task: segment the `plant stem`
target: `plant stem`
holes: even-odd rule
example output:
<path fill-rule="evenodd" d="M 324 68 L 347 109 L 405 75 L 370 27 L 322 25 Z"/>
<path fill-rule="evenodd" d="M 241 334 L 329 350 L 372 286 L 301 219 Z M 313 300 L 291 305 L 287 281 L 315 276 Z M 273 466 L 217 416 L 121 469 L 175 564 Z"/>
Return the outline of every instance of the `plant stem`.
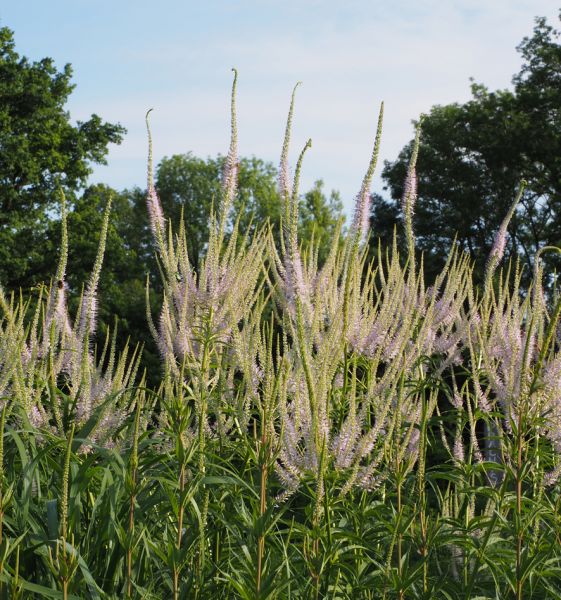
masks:
<path fill-rule="evenodd" d="M 262 519 L 266 509 L 266 496 L 268 473 L 268 460 L 266 426 L 264 422 L 264 414 L 262 414 L 262 420 L 261 424 L 262 430 L 261 443 L 260 443 L 262 459 L 261 467 L 260 490 L 260 516 Z M 257 597 L 259 597 L 261 589 L 262 565 L 264 555 L 265 541 L 265 537 L 263 534 L 258 537 L 257 573 L 256 586 Z"/>
<path fill-rule="evenodd" d="M 140 397 L 137 402 L 134 425 L 133 442 L 130 464 L 130 475 L 131 489 L 129 505 L 129 513 L 128 532 L 129 536 L 127 554 L 127 597 L 131 599 L 132 593 L 132 570 L 134 523 L 134 511 L 136 499 L 136 487 L 138 467 L 138 443 L 141 408 Z"/>
<path fill-rule="evenodd" d="M 427 407 L 427 400 L 424 392 L 422 395 L 422 413 L 420 427 L 419 456 L 418 461 L 418 483 L 420 503 L 420 513 L 419 517 L 421 533 L 421 554 L 423 562 L 423 592 L 426 596 L 428 592 L 428 550 L 427 533 L 426 494 L 425 477 L 426 469 Z"/>
<path fill-rule="evenodd" d="M 523 600 L 522 563 L 523 531 L 521 522 L 522 516 L 522 470 L 523 458 L 522 419 L 522 410 L 519 410 L 518 420 L 517 441 L 517 458 L 516 481 L 516 527 L 517 531 L 516 552 L 516 596 L 517 600 Z"/>
<path fill-rule="evenodd" d="M 399 591 L 399 599 L 403 600 L 404 596 L 404 593 L 401 587 L 402 573 L 402 536 L 401 531 L 402 505 L 402 482 L 401 475 L 398 473 L 397 486 L 397 499 L 398 521 L 397 550 L 397 558 L 398 562 L 397 567 L 398 571 Z"/>
<path fill-rule="evenodd" d="M 180 552 L 183 534 L 184 506 L 183 497 L 186 483 L 185 478 L 185 468 L 184 464 L 181 464 L 179 472 L 178 483 L 178 487 L 180 499 L 178 510 L 176 544 L 176 549 L 178 553 Z M 173 573 L 173 596 L 174 600 L 178 600 L 179 596 L 179 582 L 180 570 L 174 562 Z"/>
<path fill-rule="evenodd" d="M 198 581 L 195 595 L 198 596 L 202 589 L 202 572 L 204 564 L 205 544 L 205 532 L 209 498 L 208 490 L 202 481 L 206 475 L 205 452 L 206 439 L 205 426 L 207 421 L 208 403 L 208 380 L 210 365 L 209 366 L 212 332 L 212 325 L 214 315 L 212 309 L 210 309 L 206 325 L 207 329 L 203 341 L 203 352 L 200 365 L 199 382 L 199 403 L 198 426 L 198 463 L 199 475 L 203 492 L 203 508 L 201 512 L 199 539 L 199 554 L 197 568 L 198 571 L 197 576 Z M 183 479 L 185 476 L 184 467 L 182 467 Z M 185 484 L 184 480 L 182 484 L 184 489 Z"/>
<path fill-rule="evenodd" d="M 67 560 L 66 545 L 68 529 L 68 508 L 69 486 L 69 478 L 71 454 L 73 437 L 75 429 L 75 424 L 73 423 L 68 437 L 63 469 L 62 484 L 61 520 L 62 546 L 62 550 L 64 566 L 64 573 L 62 577 L 63 599 L 67 600 L 68 596 L 68 587 L 69 579 L 67 571 L 68 564 Z"/>
<path fill-rule="evenodd" d="M 7 409 L 7 403 L 5 403 L 2 412 L 0 423 L 0 547 L 2 546 L 3 540 L 3 527 L 4 505 L 4 498 L 3 494 L 4 484 L 4 432 Z M 3 572 L 3 562 L 0 562 L 0 576 Z M 3 582 L 0 582 L 0 593 L 3 593 Z"/>
<path fill-rule="evenodd" d="M 0 419 L 0 547 L 3 541 L 2 534 L 3 536 L 4 516 L 4 428 L 6 424 L 6 413 L 8 409 L 8 405 L 7 402 L 2 410 L 2 416 Z M 2 574 L 3 564 L 0 564 L 0 575 Z"/>

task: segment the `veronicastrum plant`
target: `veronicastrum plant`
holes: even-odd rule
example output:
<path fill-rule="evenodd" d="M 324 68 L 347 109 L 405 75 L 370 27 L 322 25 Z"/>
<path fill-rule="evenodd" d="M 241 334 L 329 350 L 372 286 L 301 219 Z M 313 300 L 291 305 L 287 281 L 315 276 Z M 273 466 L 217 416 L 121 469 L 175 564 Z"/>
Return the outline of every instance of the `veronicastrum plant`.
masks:
<path fill-rule="evenodd" d="M 238 165 L 236 107 L 237 73 L 235 69 L 231 98 L 231 142 L 224 164 L 218 210 L 209 216 L 209 238 L 205 256 L 197 273 L 189 258 L 185 230 L 181 222 L 177 235 L 167 227 L 153 181 L 151 132 L 149 126 L 148 209 L 164 283 L 164 299 L 157 327 L 149 316 L 150 327 L 160 349 L 165 370 L 164 403 L 166 408 L 161 415 L 161 427 L 171 433 L 169 441 L 178 449 L 178 490 L 180 507 L 176 514 L 176 550 L 181 556 L 183 544 L 183 502 L 189 492 L 187 482 L 188 460 L 196 446 L 197 466 L 197 480 L 201 483 L 207 472 L 207 444 L 220 445 L 247 431 L 254 406 L 251 395 L 244 395 L 236 372 L 242 372 L 246 381 L 253 381 L 261 375 L 251 357 L 251 341 L 245 333 L 262 311 L 258 307 L 262 294 L 264 257 L 267 235 L 263 230 L 250 239 L 248 235 L 240 233 L 237 220 L 229 230 L 229 218 L 237 187 Z M 196 559 L 197 587 L 201 588 L 202 566 L 207 549 L 204 531 L 206 525 L 209 495 L 203 484 L 202 507 L 198 521 L 199 537 L 198 555 Z M 185 562 L 182 558 L 182 566 L 175 560 L 172 565 L 174 598 L 180 594 L 179 577 Z"/>
<path fill-rule="evenodd" d="M 502 265 L 510 222 L 524 191 L 519 192 L 498 231 L 482 286 L 473 283 L 471 258 L 453 247 L 442 271 L 428 283 L 415 244 L 415 201 L 423 173 L 417 173 L 420 127 L 416 134 L 401 203 L 405 244 L 379 249 L 371 263 L 367 257 L 370 189 L 381 141 L 381 110 L 374 147 L 348 229 L 340 222 L 324 261 L 313 241 L 299 239 L 299 180 L 307 143 L 290 178 L 288 162 L 295 95 L 293 91 L 278 171 L 283 230 L 272 235 L 269 224 L 247 235 L 234 214 L 238 175 L 235 72 L 231 101 L 231 139 L 203 259 L 197 268 L 190 259 L 184 225 L 166 223 L 154 182 L 149 128 L 148 211 L 164 288 L 160 315 L 146 319 L 162 355 L 162 380 L 154 391 L 137 384 L 138 354 L 117 355 L 118 331 L 107 337 L 95 351 L 96 303 L 109 214 L 105 214 L 96 261 L 74 319 L 66 307 L 67 231 L 63 206 L 61 258 L 53 283 L 36 300 L 0 293 L 0 599 L 31 596 L 61 598 L 426 598 L 557 598 L 561 596 L 560 508 L 561 436 L 561 361 L 559 325 L 561 303 L 540 258 L 548 247 L 536 254 L 532 287 L 523 290 L 518 266 Z"/>
<path fill-rule="evenodd" d="M 122 427 L 130 411 L 134 409 L 134 395 L 128 394 L 127 389 L 134 384 L 139 366 L 139 357 L 136 351 L 129 357 L 128 344 L 118 357 L 116 351 L 116 329 L 112 336 L 108 331 L 99 356 L 92 351 L 97 319 L 97 292 L 104 254 L 110 211 L 110 202 L 106 208 L 96 257 L 92 272 L 81 296 L 74 322 L 70 318 L 67 306 L 66 270 L 68 251 L 68 238 L 64 200 L 62 206 L 62 243 L 60 260 L 55 277 L 47 293 L 46 305 L 38 304 L 23 354 L 22 382 L 28 393 L 22 397 L 23 408 L 32 426 L 65 437 L 73 425 L 80 431 L 79 436 L 88 439 L 82 449 L 88 451 L 92 443 L 111 446 L 115 441 L 115 436 Z"/>
<path fill-rule="evenodd" d="M 201 390 L 211 386 L 211 364 L 219 366 L 223 359 L 228 359 L 229 343 L 241 324 L 247 319 L 260 294 L 266 234 L 259 233 L 251 239 L 240 232 L 236 221 L 231 231 L 227 231 L 228 221 L 237 186 L 238 165 L 236 111 L 235 99 L 237 76 L 236 72 L 232 89 L 231 112 L 232 123 L 230 148 L 224 163 L 221 195 L 218 212 L 210 215 L 210 234 L 205 257 L 197 273 L 190 262 L 184 228 L 181 222 L 177 236 L 167 228 L 153 182 L 150 137 L 148 192 L 148 210 L 164 278 L 164 300 L 157 326 L 150 326 L 160 348 L 166 371 L 176 378 L 186 377 Z M 208 406 L 203 395 L 197 400 L 203 403 L 196 408 L 198 432 L 204 437 L 209 429 L 208 412 L 212 411 L 217 421 L 217 431 L 225 433 L 232 425 L 220 411 L 220 407 Z"/>
<path fill-rule="evenodd" d="M 86 451 L 91 443 L 110 445 L 114 443 L 114 436 L 121 428 L 131 407 L 131 396 L 127 394 L 127 388 L 134 383 L 139 365 L 139 357 L 136 351 L 129 357 L 128 346 L 117 358 L 116 347 L 116 330 L 112 336 L 108 333 L 99 355 L 93 351 L 97 314 L 97 290 L 102 264 L 109 219 L 110 204 L 106 209 L 96 258 L 92 273 L 81 296 L 74 323 L 70 318 L 66 302 L 67 287 L 65 279 L 68 250 L 68 239 L 64 198 L 62 204 L 62 244 L 57 272 L 43 302 L 43 288 L 30 320 L 27 320 L 26 306 L 21 303 L 15 306 L 13 299 L 9 305 L 3 294 L 1 299 L 4 321 L 3 335 L 7 345 L 3 354 L 5 376 L 2 380 L 5 390 L 9 389 L 16 415 L 34 429 L 64 437 L 73 425 L 80 429 L 87 425 L 83 432 L 89 443 L 82 448 Z"/>
<path fill-rule="evenodd" d="M 406 262 L 402 264 L 395 245 L 387 256 L 380 250 L 376 264 L 366 265 L 363 243 L 368 227 L 370 184 L 376 164 L 382 127 L 382 109 L 372 157 L 355 205 L 355 213 L 350 230 L 341 240 L 336 236 L 326 262 L 319 268 L 312 244 L 304 261 L 297 240 L 298 201 L 298 181 L 304 153 L 310 146 L 309 141 L 298 160 L 293 190 L 288 183 L 286 165 L 294 100 L 293 94 L 282 153 L 279 182 L 280 191 L 285 203 L 285 224 L 279 253 L 271 246 L 274 288 L 284 335 L 284 358 L 279 396 L 279 456 L 276 471 L 285 489 L 280 498 L 291 496 L 305 479 L 315 482 L 315 522 L 317 527 L 324 508 L 325 480 L 328 473 L 339 473 L 339 495 L 344 496 L 355 486 L 372 492 L 391 472 L 397 488 L 397 511 L 400 516 L 402 510 L 401 485 L 417 462 L 421 497 L 426 445 L 426 426 L 437 404 L 437 391 L 426 388 L 428 376 L 440 376 L 459 362 L 466 323 L 463 306 L 468 296 L 470 271 L 469 260 L 452 252 L 444 269 L 430 288 L 425 288 L 422 266 L 416 267 L 412 219 L 416 193 L 415 165 L 419 144 L 418 133 L 407 176 L 403 201 L 407 246 Z M 401 534 L 396 534 L 397 564 L 402 564 Z M 392 544 L 387 559 L 391 564 Z"/>
<path fill-rule="evenodd" d="M 498 461 L 504 424 L 485 400 L 489 378 L 480 367 L 488 366 L 492 351 L 482 336 L 491 317 L 498 332 L 506 298 L 517 298 L 518 287 L 503 292 L 499 304 L 491 299 L 493 275 L 501 261 L 508 223 L 516 207 L 516 200 L 499 231 L 490 259 L 483 293 L 480 297 L 472 283 L 470 258 L 452 250 L 445 267 L 430 287 L 425 285 L 422 261 L 416 258 L 413 223 L 417 181 L 416 162 L 419 145 L 419 128 L 406 178 L 402 203 L 407 244 L 402 258 L 396 248 L 381 250 L 372 265 L 367 264 L 364 240 L 368 228 L 369 190 L 380 143 L 382 110 L 372 158 L 356 202 L 353 222 L 347 233 L 339 226 L 326 261 L 320 265 L 313 242 L 303 251 L 298 239 L 298 182 L 307 143 L 298 160 L 293 185 L 289 178 L 288 157 L 294 102 L 293 92 L 279 169 L 279 190 L 284 206 L 280 248 L 266 235 L 268 260 L 256 261 L 265 248 L 243 238 L 240 245 L 235 223 L 225 245 L 227 212 L 235 192 L 235 80 L 232 98 L 232 142 L 225 165 L 221 209 L 217 218 L 212 214 L 208 254 L 198 275 L 189 264 L 183 229 L 175 239 L 166 228 L 150 174 L 149 179 L 149 212 L 164 276 L 166 294 L 158 328 L 152 330 L 161 348 L 167 375 L 182 389 L 172 393 L 180 405 L 192 408 L 188 419 L 171 419 L 185 424 L 174 432 L 197 449 L 199 475 L 204 476 L 206 444 L 209 439 L 239 441 L 251 435 L 251 422 L 261 452 L 256 461 L 261 467 L 260 514 L 276 503 L 284 507 L 305 488 L 312 494 L 311 534 L 302 538 L 302 557 L 316 596 L 331 587 L 322 578 L 322 522 L 329 526 L 331 508 L 348 495 L 377 494 L 396 502 L 389 543 L 378 544 L 387 584 L 390 580 L 399 597 L 406 597 L 408 568 L 417 569 L 410 556 L 413 536 L 421 559 L 421 593 L 430 594 L 430 581 L 431 529 L 441 527 L 438 519 L 431 521 L 428 506 L 434 500 L 426 488 L 427 454 L 430 442 L 440 438 L 454 465 L 463 470 L 471 461 L 483 465 Z M 261 275 L 272 293 L 274 320 L 264 343 L 259 324 L 264 306 L 258 302 Z M 463 493 L 456 487 L 441 497 L 441 518 L 453 518 Z M 246 256 L 251 256 L 247 286 L 229 284 Z M 258 535 L 256 589 L 260 591 L 266 538 Z M 447 394 L 456 413 L 452 430 L 444 426 L 441 404 Z M 456 380 L 464 365 L 471 365 L 474 371 L 459 390 Z M 499 466 L 484 468 L 487 485 L 496 485 Z M 180 468 L 179 490 L 186 490 L 186 463 Z M 271 466 L 277 475 L 277 484 L 266 487 Z M 413 505 L 405 500 L 406 491 L 417 495 Z M 475 500 L 469 498 L 470 516 L 475 517 Z M 231 259 L 230 270 L 223 268 L 225 258 Z M 431 423 L 434 414 L 440 423 L 436 429 Z M 463 553 L 449 555 L 453 564 Z M 231 280 L 216 274 L 229 272 Z M 232 305 L 243 312 L 228 312 Z M 493 508 L 486 502 L 484 515 Z M 463 561 L 464 572 L 472 563 Z M 206 494 L 203 509 L 209 506 Z"/>

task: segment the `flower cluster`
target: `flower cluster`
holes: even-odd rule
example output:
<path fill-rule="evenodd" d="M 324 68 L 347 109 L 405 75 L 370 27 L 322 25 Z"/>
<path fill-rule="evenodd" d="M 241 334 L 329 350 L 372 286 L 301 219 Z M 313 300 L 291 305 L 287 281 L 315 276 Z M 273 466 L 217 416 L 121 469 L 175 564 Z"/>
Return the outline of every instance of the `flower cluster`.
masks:
<path fill-rule="evenodd" d="M 198 430 L 200 448 L 204 446 L 204 439 L 217 435 L 224 439 L 236 424 L 246 425 L 248 420 L 248 400 L 242 400 L 239 410 L 232 408 L 239 396 L 238 372 L 244 372 L 244 382 L 254 382 L 259 373 L 245 328 L 251 326 L 251 315 L 260 296 L 264 281 L 263 268 L 267 237 L 264 230 L 251 238 L 240 230 L 238 220 L 229 228 L 229 215 L 237 191 L 238 169 L 236 107 L 237 72 L 235 71 L 231 99 L 231 142 L 224 164 L 218 214 L 210 214 L 209 237 L 205 255 L 197 271 L 190 262 L 184 224 L 180 224 L 177 234 L 166 230 L 162 209 L 155 189 L 152 168 L 152 146 L 149 126 L 148 211 L 164 278 L 164 296 L 157 324 L 148 314 L 150 328 L 160 350 L 166 373 L 179 385 L 191 390 L 184 402 L 195 406 L 195 420 L 183 428 L 182 435 L 194 437 Z M 173 427 L 172 423 L 165 422 L 165 426 Z M 164 420 L 170 416 L 162 414 Z"/>
<path fill-rule="evenodd" d="M 421 442 L 419 424 L 423 415 L 434 410 L 435 398 L 424 405 L 418 395 L 409 393 L 403 383 L 403 373 L 423 377 L 422 357 L 436 353 L 444 354 L 446 367 L 457 359 L 461 322 L 460 311 L 466 296 L 465 275 L 468 269 L 466 260 L 452 256 L 445 272 L 432 290 L 425 290 L 421 274 L 416 272 L 413 265 L 403 268 L 396 250 L 386 263 L 380 256 L 376 269 L 365 270 L 366 253 L 361 246 L 367 232 L 370 188 L 378 153 L 382 123 L 382 109 L 372 156 L 355 204 L 354 218 L 348 236 L 336 235 L 325 263 L 319 265 L 312 245 L 303 259 L 297 236 L 298 210 L 298 182 L 304 153 L 310 146 L 309 141 L 297 162 L 293 187 L 287 184 L 287 159 L 294 100 L 292 96 L 281 161 L 279 188 L 285 204 L 285 220 L 280 253 L 271 247 L 274 291 L 286 336 L 282 363 L 279 367 L 279 427 L 277 472 L 286 489 L 284 497 L 294 492 L 306 477 L 314 478 L 321 498 L 325 473 L 329 467 L 344 474 L 343 494 L 357 484 L 368 489 L 379 484 L 381 463 L 391 457 L 406 469 L 411 469 L 418 457 Z"/>
<path fill-rule="evenodd" d="M 128 347 L 116 357 L 116 331 L 111 338 L 108 332 L 99 358 L 93 351 L 92 340 L 97 320 L 97 291 L 102 264 L 109 220 L 110 203 L 106 209 L 94 267 L 80 300 L 76 317 L 73 323 L 68 312 L 66 297 L 67 292 L 66 273 L 68 241 L 65 206 L 62 202 L 62 246 L 54 283 L 49 288 L 45 305 L 39 300 L 28 334 L 24 328 L 24 308 L 20 305 L 16 311 L 2 298 L 5 325 L 3 332 L 19 349 L 12 347 L 10 377 L 0 380 L 5 386 L 7 381 L 22 410 L 21 417 L 35 428 L 64 436 L 73 423 L 83 430 L 87 441 L 82 448 L 86 449 L 93 444 L 113 445 L 116 432 L 123 426 L 126 417 L 132 408 L 127 389 L 135 380 L 139 362 L 136 351 L 129 357 Z M 2 363 L 8 365 L 9 348 L 2 352 Z"/>

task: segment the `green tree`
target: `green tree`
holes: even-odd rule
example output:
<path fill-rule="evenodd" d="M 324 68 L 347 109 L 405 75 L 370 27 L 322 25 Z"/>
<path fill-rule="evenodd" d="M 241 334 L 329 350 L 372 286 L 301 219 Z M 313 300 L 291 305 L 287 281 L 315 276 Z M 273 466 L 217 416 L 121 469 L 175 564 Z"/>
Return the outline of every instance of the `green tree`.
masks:
<path fill-rule="evenodd" d="M 386 249 L 392 246 L 394 235 L 396 235 L 399 248 L 404 248 L 405 238 L 401 211 L 399 205 L 392 201 L 386 199 L 378 193 L 373 193 L 371 197 L 370 231 L 369 234 L 369 260 L 376 258 L 379 248 Z"/>
<path fill-rule="evenodd" d="M 91 170 L 90 163 L 105 163 L 108 143 L 120 143 L 125 130 L 121 126 L 104 122 L 95 113 L 88 121 L 72 124 L 64 106 L 75 85 L 71 84 L 72 69 L 68 63 L 60 72 L 49 57 L 33 63 L 15 51 L 13 32 L 7 28 L 0 28 L 0 282 L 11 289 L 29 285 L 50 275 L 52 248 L 44 242 L 50 220 L 58 208 L 57 187 L 62 185 L 71 201 L 76 191 L 83 187 Z"/>
<path fill-rule="evenodd" d="M 433 107 L 421 124 L 421 143 L 417 165 L 418 187 L 415 222 L 418 247 L 424 254 L 429 273 L 436 273 L 441 267 L 454 239 L 462 250 L 470 252 L 477 262 L 477 272 L 480 277 L 495 234 L 515 195 L 522 178 L 528 180 L 528 186 L 509 229 L 508 255 L 520 257 L 529 267 L 539 246 L 561 243 L 561 56 L 560 33 L 540 18 L 536 20 L 533 35 L 523 40 L 518 49 L 523 59 L 521 71 L 513 77 L 513 90 L 490 91 L 480 84 L 471 84 L 472 97 L 467 103 Z M 374 204 L 372 219 L 375 239 L 378 234 L 386 237 L 397 221 L 399 203 L 412 146 L 412 141 L 400 153 L 396 161 L 385 165 L 383 176 L 389 187 L 391 198 Z M 394 218 L 387 219 L 393 206 Z"/>
<path fill-rule="evenodd" d="M 190 259 L 194 265 L 198 265 L 202 257 L 205 241 L 208 236 L 208 215 L 212 205 L 216 206 L 220 197 L 220 163 L 216 160 L 210 159 L 204 160 L 189 153 L 163 158 L 156 169 L 156 186 L 166 218 L 171 220 L 175 231 L 183 215 Z"/>

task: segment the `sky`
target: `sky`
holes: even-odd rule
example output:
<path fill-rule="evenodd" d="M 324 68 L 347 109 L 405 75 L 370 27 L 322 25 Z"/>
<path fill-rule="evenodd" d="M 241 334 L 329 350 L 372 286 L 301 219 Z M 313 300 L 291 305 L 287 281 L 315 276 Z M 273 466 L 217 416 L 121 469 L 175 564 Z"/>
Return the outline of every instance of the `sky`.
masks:
<path fill-rule="evenodd" d="M 107 166 L 96 166 L 89 182 L 104 182 L 118 189 L 145 186 L 147 145 L 144 114 L 153 107 L 154 159 L 189 152 L 204 157 L 227 153 L 229 142 L 229 106 L 233 66 L 238 69 L 238 108 L 239 154 L 278 163 L 291 91 L 297 81 L 303 82 L 297 93 L 291 154 L 292 165 L 309 137 L 314 145 L 306 156 L 300 189 L 308 189 L 316 179 L 323 179 L 326 190 L 338 189 L 349 213 L 371 154 L 380 102 L 386 103 L 379 168 L 372 190 L 383 193 L 380 175 L 383 160 L 395 160 L 401 148 L 413 137 L 412 121 L 435 105 L 466 101 L 470 95 L 470 78 L 493 89 L 507 88 L 522 62 L 516 48 L 524 36 L 531 35 L 535 16 L 544 16 L 558 28 L 559 1 L 551 0 L 240 0 L 48 0 L 3 0 L 0 6 L 0 25 L 14 30 L 17 52 L 33 60 L 51 56 L 59 67 L 71 62 L 76 86 L 67 106 L 73 120 L 85 120 L 94 113 L 129 130 L 121 146 L 111 146 Z"/>

